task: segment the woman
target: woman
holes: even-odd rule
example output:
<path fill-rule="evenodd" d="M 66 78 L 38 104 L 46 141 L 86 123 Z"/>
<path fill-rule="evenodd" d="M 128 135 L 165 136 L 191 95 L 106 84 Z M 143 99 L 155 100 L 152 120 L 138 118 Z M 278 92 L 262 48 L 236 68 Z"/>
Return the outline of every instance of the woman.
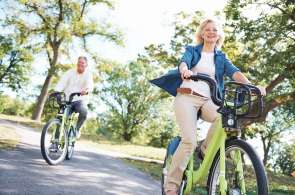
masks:
<path fill-rule="evenodd" d="M 167 179 L 165 185 L 165 189 L 166 195 L 176 195 L 180 185 L 184 171 L 188 163 L 190 155 L 192 154 L 196 147 L 197 139 L 195 132 L 197 128 L 197 114 L 200 109 L 201 111 L 201 118 L 206 121 L 212 123 L 207 134 L 206 138 L 201 147 L 201 152 L 204 153 L 214 130 L 212 127 L 214 122 L 218 116 L 217 109 L 218 108 L 212 101 L 210 95 L 210 89 L 207 83 L 203 81 L 199 81 L 195 82 L 187 79 L 192 75 L 198 73 L 206 74 L 214 79 L 217 83 L 220 92 L 222 92 L 224 87 L 224 82 L 223 78 L 225 75 L 238 82 L 249 84 L 249 80 L 241 73 L 239 69 L 232 64 L 227 58 L 223 52 L 218 49 L 223 45 L 224 35 L 221 27 L 214 19 L 207 19 L 201 23 L 197 31 L 196 38 L 197 46 L 187 46 L 179 66 L 177 72 L 173 71 L 158 79 L 153 80 L 152 82 L 176 97 L 174 103 L 174 105 L 176 120 L 180 128 L 181 141 L 172 159 L 172 163 L 168 173 Z M 263 95 L 266 93 L 264 87 L 258 87 Z"/>

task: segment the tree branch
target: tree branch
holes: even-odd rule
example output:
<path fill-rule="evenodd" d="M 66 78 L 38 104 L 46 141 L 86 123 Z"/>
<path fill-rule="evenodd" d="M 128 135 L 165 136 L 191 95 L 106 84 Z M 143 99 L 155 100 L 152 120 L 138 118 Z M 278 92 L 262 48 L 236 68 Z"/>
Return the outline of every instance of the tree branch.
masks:
<path fill-rule="evenodd" d="M 25 3 L 26 6 L 30 8 L 34 11 L 35 11 L 36 14 L 41 18 L 44 23 L 48 25 L 49 28 L 49 24 L 48 21 L 47 21 L 45 16 L 41 14 L 43 13 L 41 11 L 35 3 L 32 5 L 28 4 L 30 3 Z"/>
<path fill-rule="evenodd" d="M 62 22 L 64 13 L 63 10 L 63 5 L 62 0 L 60 0 L 58 1 L 59 9 L 59 14 L 58 19 L 55 25 L 54 30 L 54 42 L 57 42 L 61 40 L 61 39 L 57 41 L 57 31 L 61 22 Z"/>
<path fill-rule="evenodd" d="M 3 79 L 7 76 L 10 70 L 16 65 L 18 61 L 16 55 L 17 57 L 17 52 L 13 51 L 12 51 L 10 55 L 10 60 L 8 61 L 10 61 L 8 66 L 4 72 L 0 77 L 0 83 L 3 83 Z"/>
<path fill-rule="evenodd" d="M 265 105 L 262 115 L 261 113 L 261 117 L 254 119 L 242 119 L 241 122 L 241 126 L 244 127 L 245 127 L 255 122 L 264 122 L 266 119 L 268 113 L 275 108 L 293 101 L 295 101 L 295 91 L 293 91 L 293 92 L 285 94 L 279 95 L 275 97 L 272 99 L 268 100 L 265 104 Z M 257 110 L 259 108 L 255 107 L 254 110 L 256 109 Z"/>
<path fill-rule="evenodd" d="M 86 5 L 88 2 L 89 1 L 85 0 L 82 5 L 82 10 L 81 11 L 79 20 L 81 20 L 83 17 L 85 10 Z"/>
<path fill-rule="evenodd" d="M 50 66 L 52 63 L 52 58 L 50 54 L 50 50 L 49 52 L 48 48 L 46 48 L 46 52 Z"/>
<path fill-rule="evenodd" d="M 295 15 L 291 13 L 286 12 L 286 10 L 285 10 L 278 5 L 280 4 L 276 4 L 266 3 L 267 5 L 273 8 L 277 8 L 278 9 L 284 14 L 288 16 L 295 22 Z M 293 10 L 294 12 L 294 9 Z"/>
<path fill-rule="evenodd" d="M 270 82 L 270 83 L 266 88 L 266 93 L 270 93 L 275 87 L 285 79 L 285 76 L 281 75 L 278 75 L 274 80 Z"/>

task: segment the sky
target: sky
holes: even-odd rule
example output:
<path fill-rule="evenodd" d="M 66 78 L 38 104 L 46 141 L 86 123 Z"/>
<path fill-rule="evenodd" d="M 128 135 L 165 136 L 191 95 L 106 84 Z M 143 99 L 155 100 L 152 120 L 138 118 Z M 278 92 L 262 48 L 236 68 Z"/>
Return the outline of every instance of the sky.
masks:
<path fill-rule="evenodd" d="M 90 15 L 95 18 L 95 17 L 100 18 L 101 17 L 105 18 L 105 14 L 107 15 L 106 19 L 115 25 L 119 27 L 125 36 L 125 47 L 118 47 L 113 44 L 108 43 L 104 43 L 100 41 L 96 48 L 99 54 L 104 57 L 114 59 L 120 62 L 126 62 L 135 59 L 138 53 L 142 53 L 145 45 L 146 46 L 152 43 L 158 44 L 161 43 L 169 43 L 174 32 L 171 24 L 174 20 L 175 14 L 183 11 L 189 13 L 197 11 L 204 11 L 205 16 L 213 16 L 215 11 L 219 11 L 222 10 L 226 2 L 225 0 L 209 0 L 205 1 L 197 0 L 160 0 L 121 0 L 119 1 L 115 1 L 115 10 L 106 10 L 102 8 L 90 11 Z M 100 14 L 96 13 L 100 11 Z"/>

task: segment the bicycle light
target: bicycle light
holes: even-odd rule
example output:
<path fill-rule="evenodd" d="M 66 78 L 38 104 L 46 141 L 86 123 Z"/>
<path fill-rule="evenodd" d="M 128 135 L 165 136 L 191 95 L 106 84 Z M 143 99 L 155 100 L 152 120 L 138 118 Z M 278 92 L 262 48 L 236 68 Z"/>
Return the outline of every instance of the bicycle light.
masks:
<path fill-rule="evenodd" d="M 229 118 L 227 122 L 227 123 L 229 126 L 233 126 L 234 124 L 234 120 L 231 118 Z"/>

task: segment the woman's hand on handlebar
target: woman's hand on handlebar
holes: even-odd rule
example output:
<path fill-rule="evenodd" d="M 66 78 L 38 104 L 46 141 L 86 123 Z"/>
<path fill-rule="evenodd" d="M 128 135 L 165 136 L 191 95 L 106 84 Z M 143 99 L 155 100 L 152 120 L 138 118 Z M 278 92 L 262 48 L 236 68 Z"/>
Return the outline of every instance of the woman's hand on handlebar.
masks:
<path fill-rule="evenodd" d="M 183 62 L 179 65 L 179 69 L 181 76 L 182 80 L 186 79 L 193 75 L 193 72 L 192 71 L 188 69 L 188 67 L 185 62 Z"/>
<path fill-rule="evenodd" d="M 182 80 L 186 79 L 193 75 L 193 73 L 190 69 L 189 71 L 186 65 L 182 67 L 181 66 L 180 72 Z"/>
<path fill-rule="evenodd" d="M 186 79 L 187 79 L 194 74 L 193 73 L 191 70 L 184 70 L 183 72 L 182 70 L 181 77 L 183 80 Z"/>
<path fill-rule="evenodd" d="M 234 73 L 233 76 L 232 76 L 235 81 L 246 84 L 250 84 L 250 82 L 247 78 L 242 72 L 238 71 Z M 260 90 L 261 95 L 264 96 L 266 95 L 266 92 L 265 87 L 261 86 L 257 85 L 259 86 L 255 86 Z"/>

